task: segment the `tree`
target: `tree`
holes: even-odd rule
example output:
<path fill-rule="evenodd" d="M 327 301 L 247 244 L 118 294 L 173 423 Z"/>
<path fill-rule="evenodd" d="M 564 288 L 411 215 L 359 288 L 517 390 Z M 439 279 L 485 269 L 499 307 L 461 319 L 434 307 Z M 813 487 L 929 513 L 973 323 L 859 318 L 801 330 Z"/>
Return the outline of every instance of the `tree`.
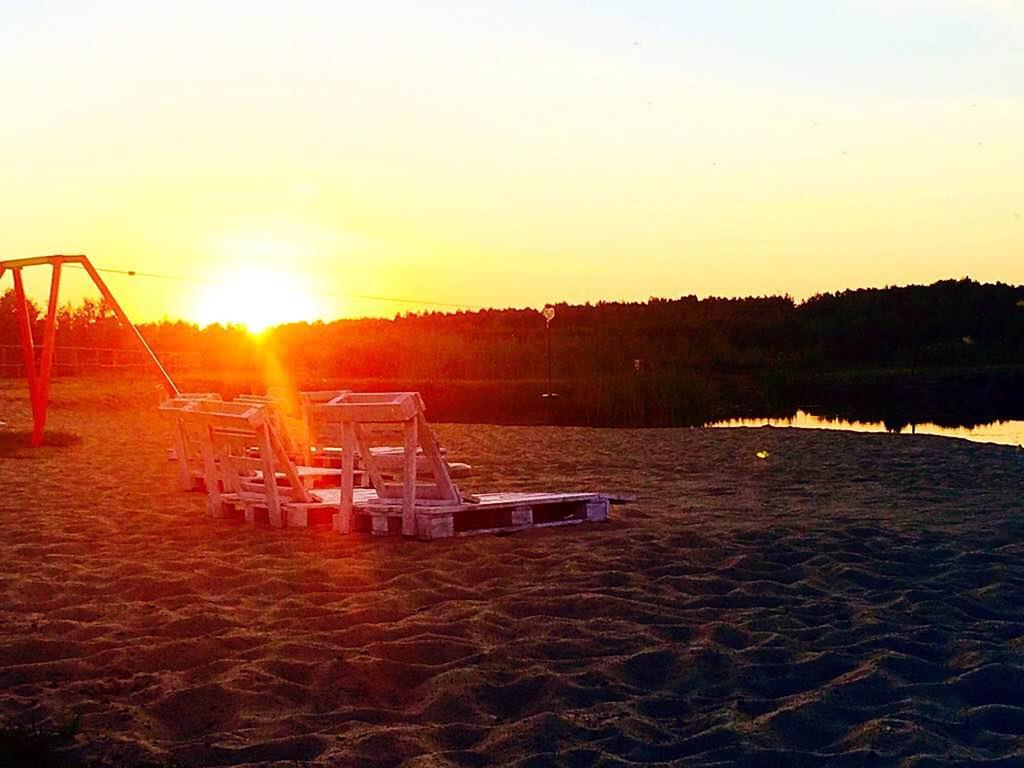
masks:
<path fill-rule="evenodd" d="M 12 287 L 0 295 L 0 344 L 20 344 L 21 339 L 18 324 L 18 311 L 15 291 Z M 29 299 L 28 304 L 29 317 L 31 326 L 35 328 L 40 318 L 40 308 Z"/>

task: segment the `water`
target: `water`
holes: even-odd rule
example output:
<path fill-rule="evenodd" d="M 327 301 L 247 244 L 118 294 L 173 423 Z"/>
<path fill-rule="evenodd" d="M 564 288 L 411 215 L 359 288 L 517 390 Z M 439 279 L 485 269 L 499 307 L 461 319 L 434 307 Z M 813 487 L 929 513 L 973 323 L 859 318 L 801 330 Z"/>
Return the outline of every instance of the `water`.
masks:
<path fill-rule="evenodd" d="M 902 434 L 922 434 L 961 438 L 978 442 L 1012 445 L 1024 445 L 1024 421 L 1016 420 L 1000 421 L 973 427 L 945 427 L 930 423 L 923 423 L 905 427 L 898 430 L 891 430 L 881 422 L 866 422 L 824 418 L 798 409 L 794 416 L 789 418 L 759 419 L 736 419 L 722 421 L 707 425 L 718 428 L 739 427 L 760 427 L 764 426 L 846 430 L 861 432 L 898 432 Z"/>

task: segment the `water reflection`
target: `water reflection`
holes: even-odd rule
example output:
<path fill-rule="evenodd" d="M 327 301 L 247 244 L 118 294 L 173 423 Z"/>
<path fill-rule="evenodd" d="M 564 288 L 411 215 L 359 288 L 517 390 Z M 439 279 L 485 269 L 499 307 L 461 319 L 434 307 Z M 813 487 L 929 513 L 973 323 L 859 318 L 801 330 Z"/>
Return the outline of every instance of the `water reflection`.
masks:
<path fill-rule="evenodd" d="M 785 418 L 735 419 L 711 423 L 708 427 L 760 427 L 765 426 L 848 430 L 860 432 L 884 432 L 904 434 L 919 434 L 955 437 L 974 441 L 1010 445 L 1024 445 L 1024 421 L 1018 420 L 999 421 L 981 425 L 956 427 L 941 426 L 933 423 L 905 424 L 853 421 L 818 416 L 798 409 L 794 416 Z"/>

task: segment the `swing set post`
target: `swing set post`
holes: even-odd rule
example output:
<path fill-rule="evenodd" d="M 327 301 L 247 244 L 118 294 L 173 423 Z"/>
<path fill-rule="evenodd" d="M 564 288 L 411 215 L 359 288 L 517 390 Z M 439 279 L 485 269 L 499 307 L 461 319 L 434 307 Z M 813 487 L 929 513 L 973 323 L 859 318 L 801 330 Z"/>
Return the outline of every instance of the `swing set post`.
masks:
<path fill-rule="evenodd" d="M 43 444 L 55 347 L 56 322 L 61 274 L 64 263 L 78 265 L 86 271 L 121 324 L 130 330 L 147 355 L 169 396 L 173 397 L 179 394 L 178 388 L 138 328 L 132 323 L 86 255 L 53 255 L 16 260 L 0 261 L 0 279 L 6 271 L 11 271 L 14 282 L 16 311 L 33 419 L 32 446 L 39 446 Z M 50 265 L 52 270 L 49 295 L 41 348 L 37 368 L 36 349 L 22 274 L 24 267 Z"/>

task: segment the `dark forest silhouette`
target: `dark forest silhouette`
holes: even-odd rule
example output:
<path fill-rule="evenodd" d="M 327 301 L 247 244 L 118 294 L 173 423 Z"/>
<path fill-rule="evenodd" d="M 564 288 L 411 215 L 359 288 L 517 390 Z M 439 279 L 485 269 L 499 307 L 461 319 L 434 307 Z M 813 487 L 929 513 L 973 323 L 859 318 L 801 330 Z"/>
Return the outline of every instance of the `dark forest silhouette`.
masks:
<path fill-rule="evenodd" d="M 543 317 L 532 308 L 408 314 L 391 318 L 290 324 L 271 329 L 257 339 L 241 328 L 164 322 L 142 326 L 143 333 L 180 380 L 217 389 L 257 389 L 264 384 L 270 360 L 301 388 L 338 385 L 416 388 L 425 392 L 436 418 L 531 423 L 541 421 L 589 424 L 693 424 L 720 417 L 781 415 L 811 401 L 827 414 L 846 415 L 855 407 L 864 419 L 981 421 L 1019 416 L 1019 393 L 1024 367 L 1024 287 L 962 280 L 944 280 L 931 285 L 852 290 L 816 296 L 800 304 L 787 297 L 649 299 L 639 303 L 606 302 L 576 306 L 557 304 L 552 326 L 556 388 L 563 396 L 551 405 L 536 396 L 545 390 L 546 356 Z M 133 341 L 102 302 L 89 300 L 76 307 L 63 306 L 58 319 L 57 345 L 131 348 Z M 0 344 L 17 344 L 12 290 L 0 297 Z"/>

